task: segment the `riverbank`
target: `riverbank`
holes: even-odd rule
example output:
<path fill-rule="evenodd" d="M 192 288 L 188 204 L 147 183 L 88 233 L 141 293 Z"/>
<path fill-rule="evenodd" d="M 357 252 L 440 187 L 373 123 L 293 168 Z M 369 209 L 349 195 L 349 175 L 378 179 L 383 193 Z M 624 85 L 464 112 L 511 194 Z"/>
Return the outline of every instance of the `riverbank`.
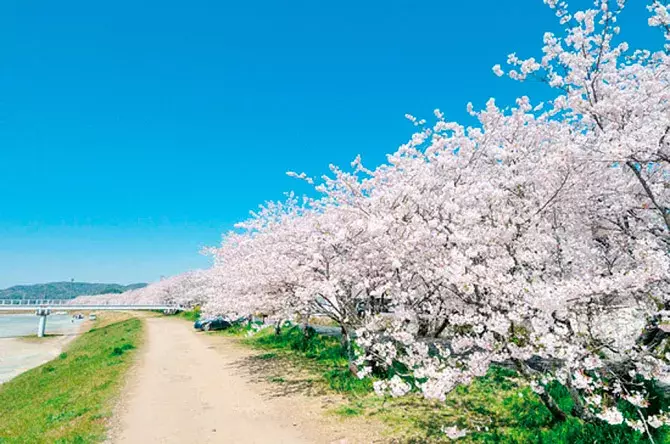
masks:
<path fill-rule="evenodd" d="M 10 338 L 35 335 L 37 332 L 38 322 L 39 318 L 33 313 L 15 313 L 13 314 L 0 314 L 0 338 Z M 82 323 L 82 320 L 73 320 L 71 314 L 52 314 L 47 317 L 46 332 L 49 335 L 67 335 L 77 333 Z"/>
<path fill-rule="evenodd" d="M 0 385 L 16 377 L 22 373 L 45 363 L 57 357 L 76 336 L 76 334 L 68 335 L 48 336 L 37 341 L 36 338 L 0 338 L 0 350 L 2 350 L 0 357 Z"/>
<path fill-rule="evenodd" d="M 0 315 L 0 374 L 0 385 L 17 376 L 25 371 L 43 364 L 58 356 L 67 345 L 90 324 L 84 321 L 73 321 L 70 315 L 51 315 L 47 322 L 47 337 L 36 339 L 36 331 L 38 321 L 36 315 L 23 313 L 19 314 L 14 313 L 10 315 Z"/>
<path fill-rule="evenodd" d="M 139 319 L 133 318 L 107 325 L 101 324 L 74 339 L 56 359 L 22 374 L 0 386 L 0 443 L 99 442 L 105 438 L 107 424 L 106 419 L 111 413 L 115 398 L 119 392 L 125 375 L 132 362 L 135 349 L 140 345 L 142 334 L 142 325 Z"/>

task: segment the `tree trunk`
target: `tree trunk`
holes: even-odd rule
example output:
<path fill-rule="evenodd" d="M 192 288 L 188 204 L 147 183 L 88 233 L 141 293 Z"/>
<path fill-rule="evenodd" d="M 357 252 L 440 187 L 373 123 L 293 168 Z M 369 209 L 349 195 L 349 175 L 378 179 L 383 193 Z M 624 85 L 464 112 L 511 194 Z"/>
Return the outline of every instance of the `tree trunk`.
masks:
<path fill-rule="evenodd" d="M 348 352 L 349 344 L 349 340 L 348 333 L 345 327 L 341 325 L 341 345 L 342 349 L 346 352 Z"/>
<path fill-rule="evenodd" d="M 546 389 L 543 389 L 541 393 L 537 393 L 540 399 L 550 412 L 552 415 L 554 422 L 562 422 L 566 420 L 567 416 L 565 412 L 561 410 L 559 406 L 551 396 Z M 522 361 L 514 359 L 513 361 L 518 371 L 528 380 L 532 379 L 530 368 Z"/>
<path fill-rule="evenodd" d="M 584 406 L 584 403 L 577 389 L 574 388 L 571 383 L 569 377 L 566 386 L 568 391 L 573 402 L 573 407 L 571 413 L 575 416 L 587 422 L 593 423 L 597 422 L 597 418 Z"/>
<path fill-rule="evenodd" d="M 549 393 L 545 389 L 539 396 L 543 403 L 545 405 L 552 415 L 554 422 L 561 422 L 566 421 L 567 417 L 566 413 L 561 410 Z"/>
<path fill-rule="evenodd" d="M 418 323 L 418 330 L 417 335 L 420 337 L 424 337 L 428 336 L 429 329 L 430 325 L 428 321 L 421 319 L 420 319 Z"/>
<path fill-rule="evenodd" d="M 275 335 L 277 335 L 277 336 L 281 334 L 281 320 L 278 320 L 275 325 Z"/>
<path fill-rule="evenodd" d="M 310 326 L 309 323 L 310 316 L 308 313 L 305 317 L 304 323 L 303 330 L 304 335 L 307 336 L 308 334 L 308 330 Z"/>
<path fill-rule="evenodd" d="M 443 321 L 436 330 L 433 336 L 436 338 L 438 338 L 446 328 L 448 325 L 448 318 L 445 318 Z"/>
<path fill-rule="evenodd" d="M 345 326 L 341 326 L 341 346 L 350 365 L 350 369 L 353 361 L 353 351 L 348 331 Z"/>

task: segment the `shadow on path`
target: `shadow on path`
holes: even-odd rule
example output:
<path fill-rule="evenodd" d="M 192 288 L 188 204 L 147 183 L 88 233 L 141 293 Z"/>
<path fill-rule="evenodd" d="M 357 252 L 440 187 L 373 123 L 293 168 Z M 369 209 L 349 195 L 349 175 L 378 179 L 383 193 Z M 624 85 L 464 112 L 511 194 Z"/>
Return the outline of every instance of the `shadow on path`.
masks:
<path fill-rule="evenodd" d="M 269 398 L 291 396 L 306 396 L 315 397 L 329 394 L 324 383 L 316 376 L 301 368 L 290 359 L 272 352 L 268 352 L 238 359 L 228 365 L 228 367 L 254 384 L 265 384 L 263 395 Z"/>

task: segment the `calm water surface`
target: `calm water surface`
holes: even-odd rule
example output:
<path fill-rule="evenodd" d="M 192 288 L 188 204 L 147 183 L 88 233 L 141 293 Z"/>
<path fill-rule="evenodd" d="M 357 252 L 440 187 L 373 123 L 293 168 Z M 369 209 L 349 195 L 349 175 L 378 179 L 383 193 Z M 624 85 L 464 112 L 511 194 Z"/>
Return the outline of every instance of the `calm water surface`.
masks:
<path fill-rule="evenodd" d="M 5 338 L 21 336 L 36 335 L 38 324 L 38 317 L 33 314 L 22 314 L 0 315 L 0 338 Z M 46 331 L 47 335 L 52 334 L 69 334 L 77 331 L 81 322 L 77 321 L 72 322 L 72 316 L 67 314 L 62 315 L 52 314 L 47 317 Z"/>

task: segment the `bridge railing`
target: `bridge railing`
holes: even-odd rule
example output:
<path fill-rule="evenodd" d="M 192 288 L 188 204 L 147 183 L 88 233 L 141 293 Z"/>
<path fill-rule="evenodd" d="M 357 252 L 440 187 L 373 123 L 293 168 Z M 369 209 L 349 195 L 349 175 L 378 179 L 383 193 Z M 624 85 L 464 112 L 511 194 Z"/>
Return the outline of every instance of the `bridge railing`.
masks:
<path fill-rule="evenodd" d="M 39 307 L 51 308 L 56 307 L 115 307 L 132 309 L 134 307 L 141 307 L 144 309 L 149 309 L 153 308 L 160 309 L 171 309 L 184 310 L 179 304 L 121 304 L 108 301 L 92 303 L 74 303 L 70 300 L 21 299 L 0 299 L 0 308 Z"/>
<path fill-rule="evenodd" d="M 67 305 L 69 300 L 61 299 L 51 300 L 41 299 L 0 299 L 0 305 L 48 305 L 52 306 L 57 305 Z"/>

